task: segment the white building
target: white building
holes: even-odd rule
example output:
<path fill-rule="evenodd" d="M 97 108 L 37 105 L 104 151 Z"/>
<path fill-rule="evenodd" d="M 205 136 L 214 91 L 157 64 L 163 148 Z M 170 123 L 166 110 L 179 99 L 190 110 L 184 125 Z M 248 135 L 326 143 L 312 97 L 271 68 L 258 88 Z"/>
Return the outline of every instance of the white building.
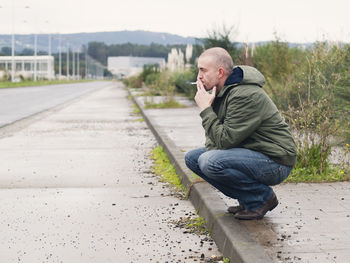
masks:
<path fill-rule="evenodd" d="M 122 56 L 119 56 L 115 57 L 108 57 L 108 70 L 113 73 L 112 74 L 120 77 L 122 76 L 126 76 L 126 77 L 140 73 L 145 65 L 152 65 L 157 64 L 161 67 L 159 68 L 164 68 L 165 66 L 165 59 L 163 58 L 151 57 L 142 57 Z"/>
<path fill-rule="evenodd" d="M 15 72 L 15 77 L 17 78 L 21 76 L 25 78 L 33 78 L 35 73 L 35 62 L 37 63 L 36 70 L 36 75 L 38 79 L 50 79 L 54 78 L 54 56 L 14 56 Z M 0 78 L 5 74 L 11 74 L 12 68 L 11 70 L 12 62 L 12 56 L 0 56 Z"/>

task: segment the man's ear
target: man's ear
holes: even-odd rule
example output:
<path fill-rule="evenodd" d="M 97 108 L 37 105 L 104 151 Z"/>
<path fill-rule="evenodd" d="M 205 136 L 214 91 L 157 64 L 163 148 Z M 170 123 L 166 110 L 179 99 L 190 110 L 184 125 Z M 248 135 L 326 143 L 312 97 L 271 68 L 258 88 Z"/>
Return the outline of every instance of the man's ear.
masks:
<path fill-rule="evenodd" d="M 219 74 L 218 77 L 221 78 L 224 76 L 225 76 L 225 72 L 224 68 L 220 67 L 218 69 Z"/>

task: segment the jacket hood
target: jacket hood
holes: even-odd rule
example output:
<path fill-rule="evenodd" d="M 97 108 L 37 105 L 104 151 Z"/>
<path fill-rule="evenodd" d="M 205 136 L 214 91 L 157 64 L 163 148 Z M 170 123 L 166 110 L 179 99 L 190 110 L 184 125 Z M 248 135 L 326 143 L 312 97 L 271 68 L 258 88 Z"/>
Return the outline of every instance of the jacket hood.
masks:
<path fill-rule="evenodd" d="M 219 96 L 224 93 L 228 86 L 235 85 L 235 86 L 247 84 L 252 85 L 256 85 L 262 88 L 265 83 L 265 78 L 260 71 L 253 67 L 244 65 L 241 65 L 239 66 L 234 67 L 233 71 L 230 76 L 226 80 L 223 88 L 218 95 Z"/>

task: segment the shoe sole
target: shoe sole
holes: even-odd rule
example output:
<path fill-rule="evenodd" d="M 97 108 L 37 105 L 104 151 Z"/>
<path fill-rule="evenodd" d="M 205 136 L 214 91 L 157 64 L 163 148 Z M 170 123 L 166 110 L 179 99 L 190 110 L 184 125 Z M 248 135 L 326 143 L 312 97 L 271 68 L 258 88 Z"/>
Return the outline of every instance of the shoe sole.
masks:
<path fill-rule="evenodd" d="M 231 214 L 235 214 L 234 215 L 239 212 L 245 210 L 243 209 L 235 211 L 229 211 L 227 208 L 227 212 Z"/>
<path fill-rule="evenodd" d="M 278 206 L 279 203 L 277 199 L 277 201 L 276 204 L 269 209 L 269 211 L 271 211 Z"/>

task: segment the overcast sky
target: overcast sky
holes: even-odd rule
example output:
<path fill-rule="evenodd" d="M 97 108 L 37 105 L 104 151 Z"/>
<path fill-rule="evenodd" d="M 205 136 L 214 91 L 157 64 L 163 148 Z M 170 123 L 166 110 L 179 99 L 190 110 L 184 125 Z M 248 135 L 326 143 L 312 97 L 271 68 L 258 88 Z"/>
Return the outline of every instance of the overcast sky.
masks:
<path fill-rule="evenodd" d="M 311 42 L 324 39 L 350 42 L 350 0 L 344 0 L 207 0 L 100 0 L 94 1 L 86 0 L 0 0 L 0 34 L 11 34 L 13 20 L 15 33 L 66 33 L 135 30 L 146 30 L 160 32 L 165 32 L 187 36 L 201 37 L 206 36 L 208 31 L 223 25 L 236 27 L 238 31 L 235 39 L 239 41 L 261 41 L 274 39 L 274 31 L 283 40 L 294 42 Z M 12 15 L 12 1 L 14 5 L 14 15 Z"/>

